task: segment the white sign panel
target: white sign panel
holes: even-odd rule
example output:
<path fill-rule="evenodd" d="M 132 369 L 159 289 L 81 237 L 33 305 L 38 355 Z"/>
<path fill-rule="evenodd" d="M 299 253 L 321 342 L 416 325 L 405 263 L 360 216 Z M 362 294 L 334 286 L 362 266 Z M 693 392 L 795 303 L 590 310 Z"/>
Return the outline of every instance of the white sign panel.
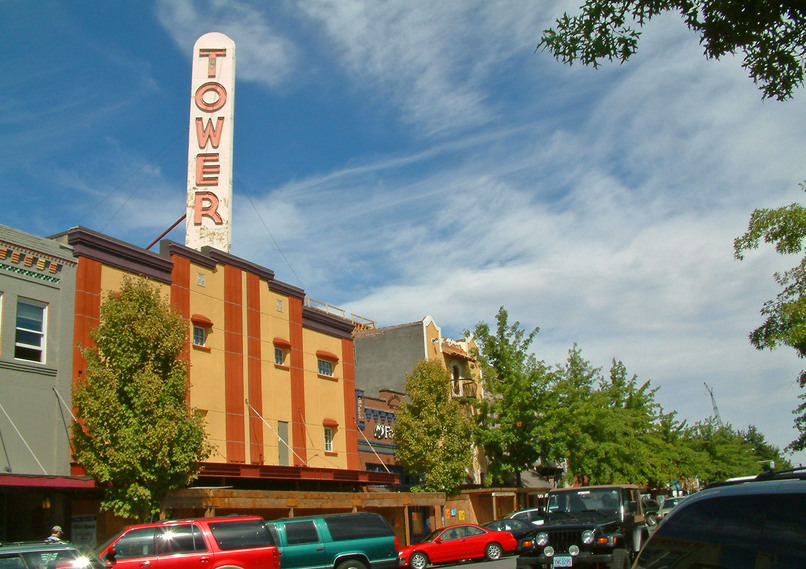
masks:
<path fill-rule="evenodd" d="M 231 248 L 232 172 L 235 68 L 235 44 L 227 35 L 212 31 L 199 38 L 193 47 L 192 80 L 190 110 L 187 193 L 186 246 L 199 250 L 205 245 L 229 253 Z"/>

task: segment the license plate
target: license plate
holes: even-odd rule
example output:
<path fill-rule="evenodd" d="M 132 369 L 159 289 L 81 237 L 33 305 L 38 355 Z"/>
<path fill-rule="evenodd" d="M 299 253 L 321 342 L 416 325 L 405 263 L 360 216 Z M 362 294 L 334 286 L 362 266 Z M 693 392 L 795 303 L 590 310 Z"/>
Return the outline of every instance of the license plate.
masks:
<path fill-rule="evenodd" d="M 572 567 L 572 556 L 555 556 L 553 559 L 553 567 L 557 568 L 558 567 Z"/>

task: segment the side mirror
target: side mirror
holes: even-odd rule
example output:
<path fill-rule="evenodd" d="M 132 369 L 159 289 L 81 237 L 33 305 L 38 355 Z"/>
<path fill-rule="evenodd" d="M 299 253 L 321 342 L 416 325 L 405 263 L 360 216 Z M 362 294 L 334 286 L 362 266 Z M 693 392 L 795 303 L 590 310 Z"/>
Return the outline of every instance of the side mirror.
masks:
<path fill-rule="evenodd" d="M 104 559 L 110 562 L 110 563 L 114 563 L 116 562 L 115 557 L 116 552 L 114 546 L 110 546 L 105 555 L 104 554 Z"/>
<path fill-rule="evenodd" d="M 435 541 L 433 542 L 438 544 L 443 542 L 443 538 L 439 537 L 434 540 Z"/>

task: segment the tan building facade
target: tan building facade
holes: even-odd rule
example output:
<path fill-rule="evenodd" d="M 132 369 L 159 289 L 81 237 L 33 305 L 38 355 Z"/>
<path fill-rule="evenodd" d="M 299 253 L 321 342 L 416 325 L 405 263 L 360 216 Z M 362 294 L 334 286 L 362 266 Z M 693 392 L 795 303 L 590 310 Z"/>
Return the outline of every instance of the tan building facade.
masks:
<path fill-rule="evenodd" d="M 429 315 L 420 321 L 394 326 L 356 331 L 354 335 L 356 364 L 356 387 L 363 395 L 364 421 L 374 429 L 378 422 L 373 420 L 376 416 L 385 418 L 381 425 L 394 423 L 393 409 L 388 410 L 391 416 L 384 416 L 382 406 L 373 401 L 376 395 L 383 400 L 383 394 L 396 392 L 404 394 L 407 374 L 410 374 L 419 361 L 428 360 L 440 362 L 451 375 L 450 384 L 445 387 L 451 391 L 453 397 L 465 403 L 465 410 L 469 416 L 476 414 L 476 402 L 484 396 L 481 370 L 476 361 L 474 353 L 477 347 L 471 336 L 457 341 L 444 337 L 441 329 Z M 484 481 L 485 458 L 481 449 L 474 447 L 474 461 L 467 473 L 467 484 L 482 485 Z M 361 460 L 365 463 L 371 463 L 377 459 L 368 448 Z M 384 431 L 389 443 L 393 437 L 393 432 Z M 375 405 L 377 413 L 367 412 L 371 404 Z M 359 413 L 359 425 L 362 420 Z"/>
<path fill-rule="evenodd" d="M 74 334 L 76 345 L 89 345 L 89 331 L 98 324 L 99 309 L 104 293 L 118 289 L 125 275 L 143 275 L 158 285 L 178 312 L 191 322 L 188 339 L 190 406 L 205 416 L 209 438 L 214 450 L 200 477 L 233 484 L 247 479 L 252 487 L 264 480 L 268 486 L 303 480 L 350 484 L 394 484 L 394 476 L 360 470 L 358 457 L 355 396 L 355 369 L 351 321 L 306 305 L 305 291 L 274 279 L 273 271 L 209 247 L 198 251 L 170 241 L 162 241 L 159 255 L 84 228 L 73 228 L 58 238 L 72 246 L 77 259 Z M 73 356 L 73 378 L 80 378 L 86 363 L 76 347 Z M 81 473 L 80 465 L 74 465 L 74 473 Z"/>

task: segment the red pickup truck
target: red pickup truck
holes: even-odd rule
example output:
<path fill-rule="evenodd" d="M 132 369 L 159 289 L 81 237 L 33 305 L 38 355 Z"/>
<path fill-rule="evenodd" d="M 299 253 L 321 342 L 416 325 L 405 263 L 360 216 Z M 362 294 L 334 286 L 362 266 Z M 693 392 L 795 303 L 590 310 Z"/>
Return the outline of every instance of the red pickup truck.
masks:
<path fill-rule="evenodd" d="M 280 569 L 280 554 L 262 518 L 255 516 L 230 516 L 224 517 L 164 521 L 156 523 L 133 525 L 123 529 L 96 549 L 100 557 L 116 569 L 215 569 L 221 567 L 247 569 Z"/>

